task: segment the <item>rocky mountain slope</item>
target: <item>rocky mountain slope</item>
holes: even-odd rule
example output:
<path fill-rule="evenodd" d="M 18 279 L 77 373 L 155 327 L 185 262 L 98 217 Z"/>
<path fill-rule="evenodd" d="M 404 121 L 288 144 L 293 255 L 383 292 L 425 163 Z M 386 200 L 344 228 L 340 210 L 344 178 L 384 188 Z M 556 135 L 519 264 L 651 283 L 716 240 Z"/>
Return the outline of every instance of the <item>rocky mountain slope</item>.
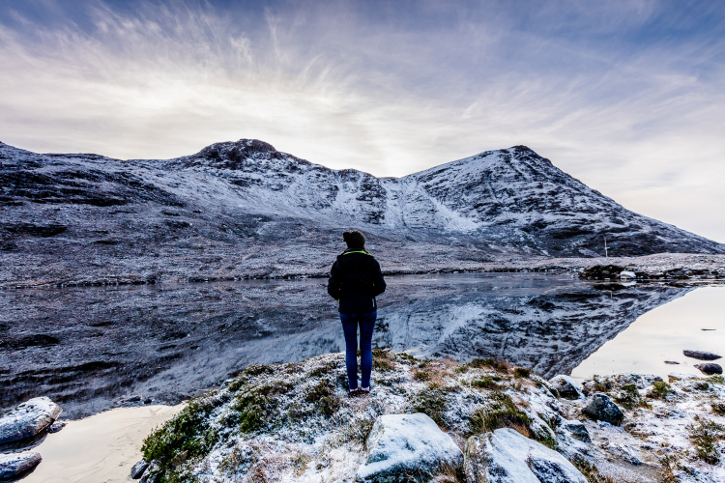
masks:
<path fill-rule="evenodd" d="M 36 154 L 0 143 L 0 284 L 91 283 L 142 282 L 325 272 L 330 263 L 330 254 L 340 250 L 340 231 L 354 226 L 367 234 L 372 247 L 420 267 L 451 266 L 507 260 L 514 258 L 588 257 L 604 255 L 604 236 L 614 256 L 642 255 L 662 252 L 725 254 L 725 246 L 663 223 L 634 213 L 557 169 L 551 162 L 523 146 L 486 152 L 400 178 L 379 178 L 354 170 L 332 170 L 275 150 L 272 146 L 254 139 L 214 144 L 193 155 L 169 160 L 118 160 L 90 154 Z"/>

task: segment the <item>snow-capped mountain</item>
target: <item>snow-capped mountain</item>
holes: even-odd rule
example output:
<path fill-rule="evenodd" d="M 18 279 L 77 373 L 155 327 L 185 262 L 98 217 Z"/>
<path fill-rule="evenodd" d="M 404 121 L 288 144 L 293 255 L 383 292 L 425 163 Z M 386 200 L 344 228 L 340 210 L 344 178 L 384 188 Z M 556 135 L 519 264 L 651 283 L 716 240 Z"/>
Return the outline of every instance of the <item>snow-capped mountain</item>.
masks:
<path fill-rule="evenodd" d="M 355 227 L 368 234 L 371 246 L 397 260 L 404 259 L 423 267 L 446 261 L 456 263 L 489 261 L 514 257 L 587 257 L 604 255 L 604 237 L 614 256 L 638 255 L 664 252 L 695 253 L 725 253 L 725 246 L 631 211 L 557 169 L 551 162 L 523 146 L 486 152 L 399 178 L 380 178 L 355 170 L 333 170 L 275 150 L 271 145 L 253 139 L 213 144 L 194 155 L 168 160 L 118 160 L 90 154 L 35 154 L 0 143 L 0 207 L 2 214 L 0 253 L 4 260 L 0 283 L 24 279 L 37 281 L 78 278 L 78 274 L 109 279 L 134 275 L 148 280 L 211 277 L 220 274 L 304 273 L 329 267 L 331 253 L 340 250 L 340 230 Z"/>

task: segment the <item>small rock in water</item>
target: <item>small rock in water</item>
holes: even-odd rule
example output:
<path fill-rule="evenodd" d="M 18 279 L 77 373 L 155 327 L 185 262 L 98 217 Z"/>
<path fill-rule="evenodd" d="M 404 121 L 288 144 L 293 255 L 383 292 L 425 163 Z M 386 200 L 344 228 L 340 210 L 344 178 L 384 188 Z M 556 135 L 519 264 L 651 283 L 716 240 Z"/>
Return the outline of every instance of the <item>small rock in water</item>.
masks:
<path fill-rule="evenodd" d="M 132 468 L 129 476 L 133 479 L 140 479 L 145 471 L 149 465 L 149 463 L 142 459 L 135 464 Z"/>
<path fill-rule="evenodd" d="M 569 376 L 563 375 L 558 375 L 549 380 L 550 384 L 559 392 L 560 396 L 569 399 L 577 399 L 582 396 L 582 392 L 580 386 L 574 379 Z"/>
<path fill-rule="evenodd" d="M 471 436 L 465 445 L 464 470 L 467 482 L 507 483 L 512 482 L 521 483 L 586 483 L 587 479 L 565 458 L 560 454 L 535 441 L 529 439 L 510 428 L 505 428 L 480 436 Z"/>
<path fill-rule="evenodd" d="M 683 353 L 685 356 L 696 359 L 701 360 L 709 361 L 716 360 L 722 357 L 722 356 L 710 352 L 702 351 L 698 351 L 684 350 Z"/>
<path fill-rule="evenodd" d="M 7 480 L 15 478 L 32 469 L 42 461 L 42 458 L 40 454 L 36 452 L 23 452 L 25 453 L 20 453 L 5 455 L 0 455 L 0 480 Z"/>
<path fill-rule="evenodd" d="M 698 364 L 694 366 L 706 375 L 721 374 L 723 373 L 723 369 L 719 364 L 713 363 L 705 363 L 703 364 Z"/>
<path fill-rule="evenodd" d="M 47 432 L 52 434 L 60 431 L 66 426 L 66 422 L 57 422 L 56 420 L 56 422 L 49 426 L 47 430 Z"/>
<path fill-rule="evenodd" d="M 357 480 L 361 482 L 384 482 L 409 481 L 422 477 L 433 476 L 445 470 L 461 468 L 463 463 L 463 454 L 450 436 L 442 432 L 433 420 L 425 414 L 418 413 L 414 414 L 405 414 L 385 415 L 378 417 L 367 440 L 369 455 L 367 461 L 357 472 Z"/>
<path fill-rule="evenodd" d="M 679 365 L 680 363 L 676 361 L 669 361 L 668 360 L 664 361 L 665 364 L 672 365 Z"/>
<path fill-rule="evenodd" d="M 38 397 L 21 404 L 4 417 L 0 419 L 0 444 L 8 443 L 18 441 L 35 436 L 45 429 L 55 421 L 62 411 L 60 407 L 54 403 L 47 397 Z"/>
<path fill-rule="evenodd" d="M 624 416 L 622 412 L 616 404 L 605 394 L 594 394 L 590 402 L 582 411 L 582 413 L 591 418 L 599 421 L 603 421 L 615 425 L 620 425 Z"/>

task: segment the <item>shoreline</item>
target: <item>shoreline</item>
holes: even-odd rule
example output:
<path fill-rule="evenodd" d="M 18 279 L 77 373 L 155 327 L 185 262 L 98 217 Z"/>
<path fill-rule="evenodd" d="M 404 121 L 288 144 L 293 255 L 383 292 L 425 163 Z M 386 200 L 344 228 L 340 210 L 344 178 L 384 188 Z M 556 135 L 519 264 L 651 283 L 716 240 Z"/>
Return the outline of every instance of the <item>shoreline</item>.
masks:
<path fill-rule="evenodd" d="M 666 253 L 635 257 L 516 259 L 504 261 L 450 265 L 444 264 L 424 264 L 424 268 L 413 268 L 407 264 L 385 261 L 387 268 L 382 271 L 385 276 L 467 273 L 576 273 L 584 280 L 617 282 L 622 272 L 632 272 L 633 276 L 626 281 L 659 282 L 725 282 L 725 255 L 679 254 Z M 95 278 L 74 278 L 28 281 L 0 281 L 0 290 L 16 290 L 20 289 L 146 285 L 226 282 L 248 280 L 275 280 L 328 278 L 328 270 L 270 271 L 266 273 L 239 273 L 221 276 L 211 275 L 196 275 L 180 278 L 150 278 L 139 275 L 99 276 Z M 612 277 L 601 273 L 608 267 L 614 267 Z"/>

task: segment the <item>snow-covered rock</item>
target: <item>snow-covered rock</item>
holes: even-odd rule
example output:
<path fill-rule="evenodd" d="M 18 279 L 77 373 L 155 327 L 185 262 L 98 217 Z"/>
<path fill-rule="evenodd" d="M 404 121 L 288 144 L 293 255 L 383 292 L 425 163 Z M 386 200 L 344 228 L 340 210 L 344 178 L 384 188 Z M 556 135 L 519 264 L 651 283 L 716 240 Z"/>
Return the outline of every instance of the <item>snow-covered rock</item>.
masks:
<path fill-rule="evenodd" d="M 442 471 L 455 471 L 463 465 L 463 454 L 451 437 L 441 431 L 434 421 L 424 413 L 387 415 L 378 417 L 367 440 L 369 453 L 366 463 L 357 471 L 357 479 L 361 482 L 384 482 L 389 483 L 409 481 L 414 478 L 418 481 L 427 481 Z"/>
<path fill-rule="evenodd" d="M 577 399 L 583 396 L 582 391 L 578 383 L 572 377 L 564 375 L 557 375 L 549 380 L 549 383 L 558 391 L 560 396 L 569 399 Z"/>
<path fill-rule="evenodd" d="M 142 459 L 135 463 L 130 472 L 130 477 L 133 479 L 140 479 L 148 467 L 149 463 Z"/>
<path fill-rule="evenodd" d="M 62 411 L 62 409 L 47 397 L 37 397 L 19 405 L 4 417 L 0 419 L 0 444 L 8 443 L 22 440 L 34 436 L 44 430 L 55 421 Z"/>
<path fill-rule="evenodd" d="M 566 420 L 561 422 L 560 428 L 563 430 L 568 432 L 573 438 L 581 441 L 587 443 L 591 442 L 591 438 L 585 424 L 580 421 L 572 420 Z"/>
<path fill-rule="evenodd" d="M 42 458 L 40 454 L 36 452 L 22 452 L 24 453 L 19 453 L 4 455 L 0 455 L 0 480 L 9 480 L 19 476 L 37 466 L 42 460 Z"/>
<path fill-rule="evenodd" d="M 624 415 L 617 405 L 606 394 L 594 394 L 586 407 L 582 409 L 582 413 L 591 418 L 599 421 L 603 421 L 611 424 L 618 425 L 622 422 Z"/>
<path fill-rule="evenodd" d="M 528 439 L 511 428 L 505 428 L 483 435 L 470 437 L 466 444 L 464 470 L 467 483 L 587 483 L 586 478 L 568 461 L 560 454 L 535 441 Z"/>

